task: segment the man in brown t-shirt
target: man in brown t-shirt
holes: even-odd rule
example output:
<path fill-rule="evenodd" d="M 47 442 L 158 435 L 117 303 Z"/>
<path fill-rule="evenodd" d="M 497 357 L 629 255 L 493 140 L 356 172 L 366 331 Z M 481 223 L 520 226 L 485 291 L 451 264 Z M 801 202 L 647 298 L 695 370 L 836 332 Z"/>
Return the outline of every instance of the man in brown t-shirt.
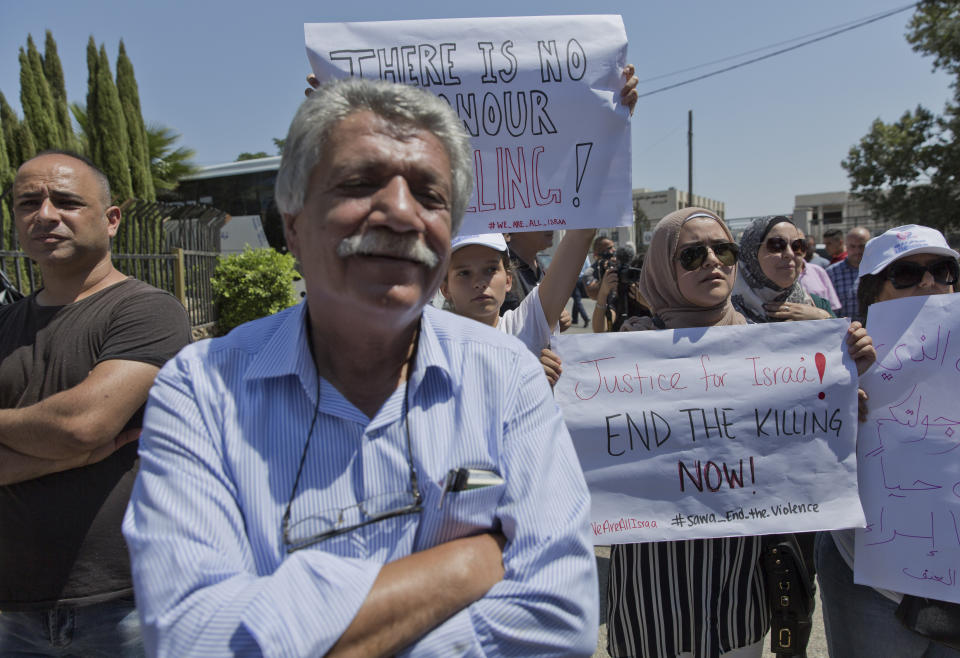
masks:
<path fill-rule="evenodd" d="M 158 368 L 189 341 L 189 324 L 182 306 L 171 295 L 122 274 L 112 264 L 109 244 L 121 220 L 121 209 L 111 204 L 107 177 L 92 163 L 79 155 L 52 151 L 39 154 L 20 167 L 13 185 L 14 217 L 21 247 L 40 267 L 44 287 L 29 297 L 0 309 L 0 529 L 0 654 L 136 655 L 143 652 L 134 605 L 128 557 L 119 527 L 138 466 L 136 442 L 144 403 Z"/>

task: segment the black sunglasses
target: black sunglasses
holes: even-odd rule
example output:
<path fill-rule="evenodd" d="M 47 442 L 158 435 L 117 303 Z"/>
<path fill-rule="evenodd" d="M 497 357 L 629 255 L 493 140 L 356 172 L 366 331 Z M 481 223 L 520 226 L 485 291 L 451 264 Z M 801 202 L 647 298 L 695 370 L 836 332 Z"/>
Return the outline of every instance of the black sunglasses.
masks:
<path fill-rule="evenodd" d="M 802 255 L 806 253 L 807 245 L 805 239 L 797 239 L 789 242 L 785 239 L 781 237 L 771 237 L 766 240 L 767 250 L 772 253 L 783 253 L 789 245 L 794 254 Z"/>
<path fill-rule="evenodd" d="M 723 266 L 732 266 L 737 262 L 739 254 L 739 248 L 737 244 L 732 242 L 725 242 L 708 245 L 699 244 L 688 246 L 681 249 L 676 259 L 685 270 L 693 271 L 701 267 L 708 255 L 708 250 L 712 252 Z"/>
<path fill-rule="evenodd" d="M 955 258 L 946 258 L 924 265 L 910 261 L 901 260 L 890 264 L 881 275 L 890 281 L 895 289 L 903 289 L 913 287 L 921 283 L 926 272 L 930 272 L 935 282 L 944 285 L 953 285 L 960 275 L 960 266 Z"/>

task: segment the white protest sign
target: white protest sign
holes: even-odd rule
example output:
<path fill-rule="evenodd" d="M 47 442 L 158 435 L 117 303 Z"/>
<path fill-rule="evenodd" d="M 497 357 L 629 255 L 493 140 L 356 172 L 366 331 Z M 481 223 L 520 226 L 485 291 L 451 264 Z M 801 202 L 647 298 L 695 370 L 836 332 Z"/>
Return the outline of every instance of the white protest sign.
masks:
<path fill-rule="evenodd" d="M 420 86 L 439 95 L 457 111 L 471 137 L 474 150 L 475 188 L 460 233 L 464 235 L 497 232 L 624 226 L 632 224 L 630 132 L 629 112 L 619 101 L 627 41 L 621 17 L 608 15 L 418 20 L 351 23 L 305 23 L 306 48 L 313 71 L 321 81 L 353 75 Z"/>
<path fill-rule="evenodd" d="M 564 370 L 554 392 L 576 447 L 592 497 L 591 523 L 595 545 L 832 529 L 863 524 L 855 478 L 856 370 L 845 343 L 848 322 L 842 319 L 693 329 L 562 336 L 556 341 Z"/>
<path fill-rule="evenodd" d="M 878 361 L 860 382 L 869 397 L 869 420 L 861 425 L 858 440 L 859 487 L 867 525 L 856 533 L 854 582 L 935 599 L 960 602 L 957 577 L 960 570 L 960 411 L 957 392 L 960 385 L 960 295 L 910 297 L 870 306 L 868 329 L 878 350 Z"/>

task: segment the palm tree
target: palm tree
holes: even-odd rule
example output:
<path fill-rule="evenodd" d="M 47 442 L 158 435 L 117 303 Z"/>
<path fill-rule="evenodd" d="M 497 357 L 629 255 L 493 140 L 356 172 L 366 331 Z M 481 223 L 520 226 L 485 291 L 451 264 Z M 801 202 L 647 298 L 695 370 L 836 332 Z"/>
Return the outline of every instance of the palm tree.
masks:
<path fill-rule="evenodd" d="M 159 191 L 168 191 L 176 188 L 180 179 L 197 171 L 197 167 L 190 161 L 195 155 L 195 150 L 184 147 L 173 148 L 174 143 L 182 137 L 167 127 L 155 122 L 147 126 L 147 142 L 151 165 L 151 172 L 155 188 Z"/>
<path fill-rule="evenodd" d="M 146 127 L 148 152 L 151 164 L 151 174 L 156 191 L 169 191 L 175 189 L 181 177 L 196 172 L 197 168 L 191 161 L 196 151 L 185 147 L 173 148 L 174 144 L 181 136 L 162 124 L 154 122 Z M 70 109 L 78 125 L 77 138 L 84 153 L 88 153 L 88 117 L 85 106 L 77 103 L 70 103 Z"/>

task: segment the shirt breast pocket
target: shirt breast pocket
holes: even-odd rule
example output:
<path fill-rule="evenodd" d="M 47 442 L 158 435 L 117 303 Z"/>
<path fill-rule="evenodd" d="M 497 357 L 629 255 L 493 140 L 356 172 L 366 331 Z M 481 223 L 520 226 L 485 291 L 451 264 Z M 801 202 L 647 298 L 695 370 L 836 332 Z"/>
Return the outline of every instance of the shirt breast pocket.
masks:
<path fill-rule="evenodd" d="M 503 483 L 458 491 L 443 491 L 443 487 L 434 482 L 429 482 L 425 492 L 425 511 L 432 520 L 427 522 L 426 534 L 431 538 L 427 542 L 432 545 L 460 537 L 473 535 L 492 530 L 499 530 L 500 526 L 497 510 L 507 486 Z"/>

